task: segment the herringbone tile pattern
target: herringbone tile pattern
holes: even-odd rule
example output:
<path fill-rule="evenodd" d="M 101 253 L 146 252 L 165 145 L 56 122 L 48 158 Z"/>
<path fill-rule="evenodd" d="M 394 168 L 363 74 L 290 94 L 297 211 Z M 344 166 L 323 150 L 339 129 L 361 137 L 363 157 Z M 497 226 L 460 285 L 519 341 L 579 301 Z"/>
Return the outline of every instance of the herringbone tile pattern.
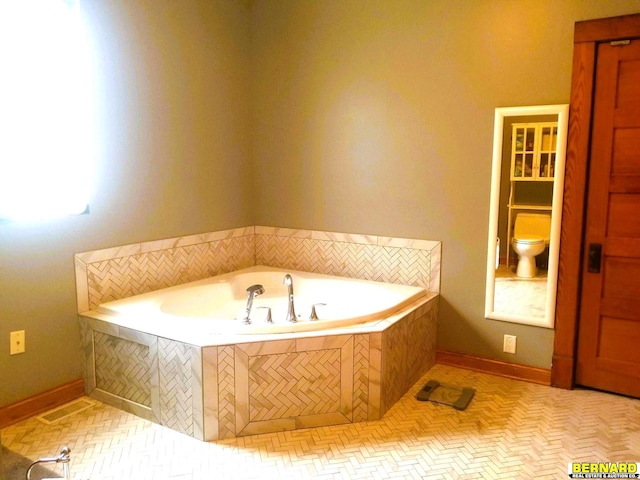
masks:
<path fill-rule="evenodd" d="M 87 267 L 87 277 L 90 308 L 94 309 L 101 303 L 189 282 L 254 265 L 254 248 L 252 235 L 187 246 L 137 254 L 91 263 Z"/>
<path fill-rule="evenodd" d="M 340 410 L 341 387 L 340 382 L 340 349 L 323 350 L 254 356 L 249 359 L 249 413 L 251 422 L 341 411 Z"/>
<path fill-rule="evenodd" d="M 218 348 L 218 390 L 219 400 L 218 415 L 220 438 L 230 438 L 235 437 L 236 432 L 235 425 L 235 418 L 236 414 L 235 407 L 235 391 L 234 346 L 226 346 Z"/>
<path fill-rule="evenodd" d="M 441 247 L 439 242 L 381 237 L 319 232 L 323 239 L 313 238 L 315 232 L 261 227 L 261 234 L 254 234 L 252 228 L 243 231 L 233 230 L 148 242 L 81 253 L 75 256 L 78 306 L 79 311 L 95 309 L 102 303 L 193 281 L 259 264 L 318 273 L 394 283 L 421 286 L 437 294 L 440 290 L 440 263 Z M 212 236 L 217 238 L 210 241 L 204 239 Z"/>
<path fill-rule="evenodd" d="M 188 435 L 193 435 L 192 381 L 191 360 L 191 351 L 189 346 L 178 342 L 160 338 L 158 347 L 161 352 L 159 366 L 159 378 L 161 395 L 160 400 L 161 423 Z"/>
<path fill-rule="evenodd" d="M 31 458 L 51 456 L 65 443 L 71 447 L 71 470 L 73 478 L 98 480 L 151 479 L 386 479 L 390 478 L 429 479 L 567 479 L 567 464 L 571 461 L 640 461 L 640 400 L 587 390 L 568 391 L 437 365 L 391 408 L 382 420 L 236 438 L 212 443 L 202 442 L 100 403 L 57 424 L 46 425 L 33 418 L 2 430 L 2 441 L 6 447 Z M 449 407 L 415 400 L 414 395 L 429 378 L 446 383 L 477 388 L 477 392 L 468 409 L 461 412 Z"/>
<path fill-rule="evenodd" d="M 383 246 L 279 236 L 275 235 L 257 235 L 256 240 L 256 264 L 275 265 L 283 268 L 391 283 L 398 283 L 429 288 L 431 280 L 431 252 L 427 250 L 387 247 Z"/>
<path fill-rule="evenodd" d="M 94 340 L 96 379 L 96 387 L 137 403 L 147 406 L 151 406 L 151 385 L 148 377 L 149 367 L 149 348 L 141 344 L 98 332 L 96 332 Z"/>
<path fill-rule="evenodd" d="M 369 334 L 354 336 L 354 351 L 353 370 L 354 374 L 353 385 L 353 421 L 357 422 L 368 420 L 369 384 L 369 368 L 370 364 L 369 359 L 370 354 L 369 345 Z"/>
<path fill-rule="evenodd" d="M 405 361 L 406 353 L 403 346 L 407 344 L 406 335 L 407 335 L 405 323 L 398 322 L 387 329 L 382 335 L 383 350 L 385 358 L 382 364 L 382 379 L 401 379 L 405 378 L 404 373 L 406 369 Z M 388 382 L 387 387 L 383 392 L 382 405 L 382 411 L 385 411 L 389 406 L 394 404 L 407 390 L 407 385 L 400 381 Z"/>

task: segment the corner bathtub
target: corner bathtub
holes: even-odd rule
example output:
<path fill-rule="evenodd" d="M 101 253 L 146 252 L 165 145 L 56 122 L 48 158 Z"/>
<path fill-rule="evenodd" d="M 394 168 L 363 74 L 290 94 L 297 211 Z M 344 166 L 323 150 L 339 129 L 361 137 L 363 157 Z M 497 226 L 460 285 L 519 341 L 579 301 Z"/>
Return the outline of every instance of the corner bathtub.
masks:
<path fill-rule="evenodd" d="M 206 335 L 225 334 L 256 334 L 289 333 L 345 327 L 362 323 L 381 320 L 427 294 L 424 288 L 348 278 L 261 266 L 254 266 L 226 274 L 102 304 L 98 308 L 98 312 L 121 317 L 136 318 L 158 323 L 174 322 Z M 283 282 L 285 273 L 293 277 L 294 299 L 297 322 L 285 321 L 288 305 L 288 291 Z M 257 284 L 263 285 L 266 292 L 254 298 L 250 325 L 245 325 L 243 320 L 246 315 L 247 288 Z M 271 309 L 273 323 L 266 323 L 267 308 Z M 314 304 L 318 320 L 310 320 L 310 314 Z"/>
<path fill-rule="evenodd" d="M 435 364 L 438 295 L 416 287 L 368 281 L 258 266 L 194 282 L 105 303 L 95 310 L 79 313 L 85 364 L 84 377 L 86 395 L 198 439 L 208 441 L 248 435 L 330 425 L 377 420 Z M 296 323 L 286 322 L 287 289 L 283 282 L 286 273 L 293 277 Z M 254 299 L 250 325 L 243 325 L 249 285 L 262 284 L 266 292 Z M 308 320 L 312 305 L 322 303 L 316 307 L 319 320 Z M 266 323 L 267 310 L 259 307 L 271 307 L 274 324 Z"/>

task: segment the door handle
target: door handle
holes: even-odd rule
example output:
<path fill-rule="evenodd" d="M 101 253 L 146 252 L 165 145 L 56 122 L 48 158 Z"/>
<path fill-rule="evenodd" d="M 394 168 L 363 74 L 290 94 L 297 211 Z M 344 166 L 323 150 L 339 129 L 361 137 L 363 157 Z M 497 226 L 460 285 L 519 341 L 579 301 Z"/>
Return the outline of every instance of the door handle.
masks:
<path fill-rule="evenodd" d="M 589 244 L 588 257 L 588 266 L 587 268 L 589 273 L 600 273 L 601 267 L 602 244 L 593 243 Z"/>

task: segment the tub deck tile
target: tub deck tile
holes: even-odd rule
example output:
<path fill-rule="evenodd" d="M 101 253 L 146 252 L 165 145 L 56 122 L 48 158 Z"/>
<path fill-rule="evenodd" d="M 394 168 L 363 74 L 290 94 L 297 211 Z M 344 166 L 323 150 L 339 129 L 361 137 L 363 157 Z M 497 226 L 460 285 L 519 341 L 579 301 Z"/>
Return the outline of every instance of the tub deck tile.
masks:
<path fill-rule="evenodd" d="M 330 335 L 332 336 L 309 337 L 296 339 L 296 351 L 300 352 L 305 351 L 331 349 L 336 348 L 341 349 L 348 342 L 352 341 L 352 335 Z"/>
<path fill-rule="evenodd" d="M 191 353 L 191 366 L 190 364 L 191 376 L 192 404 L 193 426 L 193 437 L 201 440 L 205 440 L 204 433 L 204 394 L 203 371 L 204 367 L 203 362 L 203 350 L 193 346 L 189 346 Z"/>
<path fill-rule="evenodd" d="M 351 421 L 353 420 L 354 363 L 354 337 L 350 335 L 346 342 L 344 342 L 340 351 L 340 385 L 341 401 L 340 410 L 343 415 Z"/>
<path fill-rule="evenodd" d="M 218 387 L 219 383 L 218 376 L 218 347 L 205 347 L 202 351 L 202 363 L 203 367 L 202 372 L 203 422 L 203 436 L 204 440 L 208 441 L 217 439 L 219 434 L 219 406 Z"/>
<path fill-rule="evenodd" d="M 382 369 L 382 332 L 370 333 L 369 364 L 369 385 L 368 408 L 368 420 L 377 420 L 381 418 L 382 414 L 381 405 Z"/>
<path fill-rule="evenodd" d="M 236 345 L 236 349 L 241 351 L 244 355 L 249 356 L 266 355 L 283 353 L 294 352 L 296 351 L 296 341 L 294 337 L 290 339 L 268 341 L 262 342 L 258 342 L 239 344 Z"/>
<path fill-rule="evenodd" d="M 368 420 L 369 387 L 370 363 L 370 349 L 369 334 L 360 334 L 354 336 L 353 371 L 353 395 L 352 406 L 353 410 L 352 419 L 355 423 Z"/>
<path fill-rule="evenodd" d="M 235 436 L 236 432 L 236 405 L 238 402 L 237 389 L 235 373 L 237 366 L 236 351 L 233 346 L 227 346 L 223 347 L 218 347 L 218 406 L 219 438 L 229 438 Z"/>
<path fill-rule="evenodd" d="M 161 338 L 158 340 L 159 358 L 160 402 L 160 423 L 189 436 L 195 436 L 194 425 L 195 413 L 193 407 L 193 396 L 198 394 L 199 389 L 194 392 L 193 383 L 193 372 L 192 368 L 193 350 L 189 345 Z"/>

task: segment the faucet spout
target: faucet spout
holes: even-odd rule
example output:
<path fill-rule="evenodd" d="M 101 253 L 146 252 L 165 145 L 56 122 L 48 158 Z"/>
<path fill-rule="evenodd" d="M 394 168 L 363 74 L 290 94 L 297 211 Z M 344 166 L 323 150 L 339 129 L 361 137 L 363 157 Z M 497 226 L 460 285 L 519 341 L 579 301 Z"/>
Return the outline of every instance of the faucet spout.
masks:
<path fill-rule="evenodd" d="M 297 320 L 294 305 L 293 281 L 290 274 L 286 274 L 284 278 L 284 283 L 288 288 L 288 307 L 287 312 L 286 321 L 293 323 L 297 322 Z"/>

